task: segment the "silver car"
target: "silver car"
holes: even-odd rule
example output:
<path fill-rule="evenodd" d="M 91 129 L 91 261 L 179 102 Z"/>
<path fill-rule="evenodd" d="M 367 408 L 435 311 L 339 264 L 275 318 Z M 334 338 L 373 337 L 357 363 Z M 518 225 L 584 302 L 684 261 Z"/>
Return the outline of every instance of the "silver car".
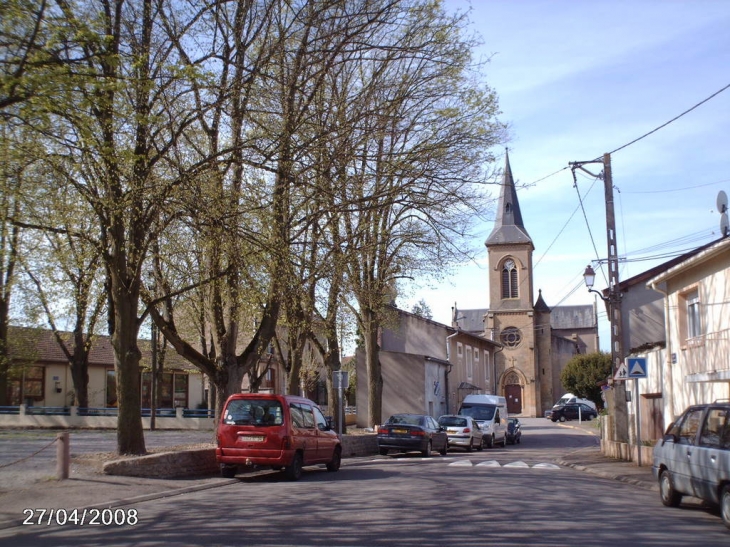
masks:
<path fill-rule="evenodd" d="M 448 446 L 464 448 L 470 453 L 474 447 L 481 451 L 485 445 L 482 429 L 475 420 L 468 416 L 458 415 L 444 415 L 439 418 L 438 422 L 440 426 L 445 428 L 448 436 Z"/>
<path fill-rule="evenodd" d="M 664 505 L 675 507 L 679 505 L 684 495 L 693 496 L 720 507 L 721 516 L 726 527 L 730 528 L 730 403 L 718 402 L 712 404 L 696 405 L 689 407 L 668 429 L 662 440 L 657 443 L 653 452 L 653 475 L 659 482 L 661 500 Z"/>

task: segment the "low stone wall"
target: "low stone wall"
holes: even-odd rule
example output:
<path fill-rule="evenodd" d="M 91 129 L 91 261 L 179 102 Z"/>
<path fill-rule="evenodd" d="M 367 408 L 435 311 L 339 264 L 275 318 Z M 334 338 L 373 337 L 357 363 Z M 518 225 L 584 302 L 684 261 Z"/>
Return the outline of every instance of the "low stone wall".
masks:
<path fill-rule="evenodd" d="M 165 479 L 213 475 L 219 473 L 219 468 L 216 462 L 214 447 L 201 449 L 160 453 L 111 461 L 104 464 L 103 469 L 103 474 Z M 342 442 L 342 454 L 344 458 L 377 454 L 377 437 L 373 434 L 366 435 L 343 435 Z"/>
<path fill-rule="evenodd" d="M 352 457 L 373 455 L 378 453 L 377 436 L 374 434 L 363 434 L 359 435 L 343 435 L 342 440 L 342 453 L 343 457 Z"/>
<path fill-rule="evenodd" d="M 104 464 L 103 468 L 104 474 L 165 479 L 212 475 L 219 471 L 215 456 L 215 448 L 162 453 L 111 461 Z"/>
<path fill-rule="evenodd" d="M 617 459 L 634 462 L 638 467 L 639 463 L 643 467 L 652 465 L 653 461 L 653 447 L 649 446 L 637 446 L 619 442 L 601 439 L 601 452 L 605 455 Z M 639 449 L 640 451 L 640 461 L 639 462 Z"/>

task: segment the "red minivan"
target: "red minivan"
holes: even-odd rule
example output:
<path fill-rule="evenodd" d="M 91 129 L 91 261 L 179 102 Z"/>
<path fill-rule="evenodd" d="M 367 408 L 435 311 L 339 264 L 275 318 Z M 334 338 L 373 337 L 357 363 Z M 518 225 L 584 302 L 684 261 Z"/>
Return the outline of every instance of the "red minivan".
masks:
<path fill-rule="evenodd" d="M 289 480 L 300 479 L 303 465 L 326 464 L 327 470 L 334 472 L 339 470 L 341 462 L 341 446 L 340 439 L 318 406 L 308 399 L 299 396 L 256 393 L 238 393 L 230 396 L 224 406 L 217 432 L 216 458 L 223 477 L 230 478 L 235 476 L 238 466 L 263 466 L 283 470 Z"/>

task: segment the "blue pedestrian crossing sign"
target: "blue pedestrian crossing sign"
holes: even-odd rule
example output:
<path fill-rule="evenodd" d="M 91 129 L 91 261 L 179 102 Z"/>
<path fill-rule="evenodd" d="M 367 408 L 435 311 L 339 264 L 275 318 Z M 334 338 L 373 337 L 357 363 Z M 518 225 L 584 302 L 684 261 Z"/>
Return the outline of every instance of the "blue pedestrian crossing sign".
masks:
<path fill-rule="evenodd" d="M 632 357 L 626 359 L 626 365 L 628 376 L 628 378 L 647 378 L 647 359 L 644 357 Z"/>

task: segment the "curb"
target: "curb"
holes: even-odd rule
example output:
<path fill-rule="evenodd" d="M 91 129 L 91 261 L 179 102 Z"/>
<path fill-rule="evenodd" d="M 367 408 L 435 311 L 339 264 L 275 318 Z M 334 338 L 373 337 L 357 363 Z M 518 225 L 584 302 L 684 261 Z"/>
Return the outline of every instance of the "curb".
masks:
<path fill-rule="evenodd" d="M 658 484 L 647 482 L 647 481 L 619 474 L 605 472 L 593 469 L 590 467 L 579 464 L 572 463 L 561 460 L 555 460 L 559 465 L 572 468 L 584 472 L 605 478 L 610 480 L 614 480 L 637 486 L 650 491 L 658 492 L 659 490 Z"/>

